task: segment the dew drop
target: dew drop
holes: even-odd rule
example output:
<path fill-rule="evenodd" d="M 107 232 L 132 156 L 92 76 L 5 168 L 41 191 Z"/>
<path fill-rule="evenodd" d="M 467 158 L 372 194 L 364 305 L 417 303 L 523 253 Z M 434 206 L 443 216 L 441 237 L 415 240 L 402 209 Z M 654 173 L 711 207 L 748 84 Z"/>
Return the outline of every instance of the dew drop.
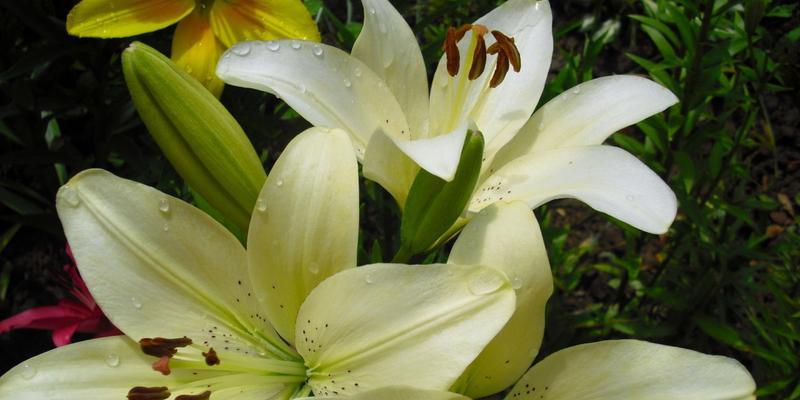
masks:
<path fill-rule="evenodd" d="M 259 198 L 257 201 L 256 205 L 256 209 L 261 212 L 263 212 L 267 209 L 267 205 L 266 200 Z"/>
<path fill-rule="evenodd" d="M 281 187 L 284 185 L 284 181 L 281 179 L 280 179 L 276 182 L 276 186 Z"/>
<path fill-rule="evenodd" d="M 324 52 L 322 47 L 320 45 L 316 44 L 315 44 L 312 49 L 312 52 L 315 56 L 320 57 L 322 56 Z"/>
<path fill-rule="evenodd" d="M 120 358 L 117 354 L 111 353 L 105 357 L 105 363 L 110 367 L 117 367 L 120 363 Z"/>
<path fill-rule="evenodd" d="M 131 297 L 131 304 L 132 304 L 134 308 L 138 310 L 142 308 L 142 303 L 135 297 Z"/>
<path fill-rule="evenodd" d="M 80 204 L 80 198 L 75 190 L 70 187 L 66 185 L 61 188 L 61 196 L 70 206 L 75 207 Z"/>
<path fill-rule="evenodd" d="M 486 269 L 482 269 L 473 276 L 468 285 L 469 291 L 473 294 L 477 296 L 487 295 L 495 292 L 503 286 L 504 282 L 502 278 L 496 272 Z"/>
<path fill-rule="evenodd" d="M 365 282 L 368 284 L 372 284 L 374 282 L 374 278 L 369 274 L 368 273 L 365 277 Z"/>
<path fill-rule="evenodd" d="M 511 281 L 512 287 L 513 289 L 518 290 L 523 286 L 522 279 L 517 276 L 514 276 Z"/>
<path fill-rule="evenodd" d="M 29 364 L 25 364 L 20 368 L 22 368 L 21 373 L 20 373 L 23 379 L 28 380 L 32 379 L 37 373 L 37 371 L 35 367 Z"/>
<path fill-rule="evenodd" d="M 266 45 L 269 50 L 275 52 L 279 50 L 280 50 L 280 43 L 277 41 L 268 41 Z"/>
<path fill-rule="evenodd" d="M 250 45 L 248 44 L 240 44 L 235 46 L 230 50 L 235 54 L 243 57 L 248 55 L 251 51 Z"/>
<path fill-rule="evenodd" d="M 168 213 L 170 209 L 169 199 L 164 198 L 159 201 L 159 210 L 163 213 Z"/>
<path fill-rule="evenodd" d="M 376 14 L 376 10 L 374 8 L 370 8 L 369 10 L 369 14 L 371 15 L 375 15 Z"/>
<path fill-rule="evenodd" d="M 542 122 L 540 122 L 538 126 L 539 130 L 543 130 L 545 126 L 545 124 L 542 120 Z"/>
<path fill-rule="evenodd" d="M 354 76 L 357 77 L 361 77 L 362 75 L 362 71 L 359 67 L 355 67 L 353 71 Z"/>
<path fill-rule="evenodd" d="M 352 82 L 348 79 L 346 77 L 343 81 L 343 83 L 346 88 L 350 88 L 352 86 Z"/>
<path fill-rule="evenodd" d="M 306 94 L 307 92 L 307 87 L 305 85 L 301 84 L 298 86 L 298 90 L 303 94 Z"/>
<path fill-rule="evenodd" d="M 537 1 L 534 5 L 534 10 L 539 10 L 541 6 L 540 1 Z"/>
<path fill-rule="evenodd" d="M 319 273 L 320 269 L 320 268 L 319 264 L 315 262 L 311 262 L 308 267 L 310 273 L 314 274 L 315 275 Z"/>
<path fill-rule="evenodd" d="M 383 21 L 379 21 L 379 30 L 382 34 L 386 34 L 387 32 L 387 28 L 384 22 Z"/>
<path fill-rule="evenodd" d="M 298 41 L 297 40 L 293 40 L 290 45 L 292 49 L 297 50 L 301 49 L 302 48 L 302 44 Z"/>
<path fill-rule="evenodd" d="M 577 86 L 573 88 L 572 91 L 573 94 L 579 94 L 581 92 L 581 88 L 578 86 Z"/>
<path fill-rule="evenodd" d="M 635 196 L 630 194 L 626 196 L 626 200 L 630 201 L 634 201 L 635 200 Z"/>
<path fill-rule="evenodd" d="M 166 223 L 164 223 L 162 227 L 162 229 L 164 232 L 168 232 L 169 230 L 170 229 L 168 224 Z"/>

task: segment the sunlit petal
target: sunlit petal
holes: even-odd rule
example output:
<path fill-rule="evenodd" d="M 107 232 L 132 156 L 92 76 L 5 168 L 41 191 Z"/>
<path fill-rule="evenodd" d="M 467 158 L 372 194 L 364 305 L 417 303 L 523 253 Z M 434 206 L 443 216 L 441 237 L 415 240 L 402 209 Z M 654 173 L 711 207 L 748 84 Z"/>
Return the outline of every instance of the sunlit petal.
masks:
<path fill-rule="evenodd" d="M 190 13 L 196 4 L 193 0 L 83 0 L 70 11 L 67 17 L 67 29 L 70 34 L 79 36 L 107 38 L 132 36 L 161 29 L 173 24 Z"/>
<path fill-rule="evenodd" d="M 309 382 L 316 395 L 327 396 L 337 394 L 351 395 L 389 385 L 407 385 L 422 389 L 447 390 L 458 377 L 502 327 L 513 313 L 515 298 L 511 284 L 501 272 L 490 268 L 449 265 L 410 266 L 393 264 L 378 264 L 344 271 L 323 282 L 309 295 L 298 316 L 296 344 L 309 369 Z"/>
<path fill-rule="evenodd" d="M 180 22 L 177 27 L 173 39 L 171 57 L 175 63 L 199 81 L 217 97 L 221 95 L 224 84 L 215 74 L 217 62 L 225 49 L 223 44 L 216 38 L 206 17 L 196 10 Z"/>
<path fill-rule="evenodd" d="M 218 38 L 228 47 L 243 41 L 283 38 L 294 38 L 315 41 L 320 41 L 319 32 L 314 21 L 302 1 L 296 0 L 227 0 L 225 1 L 214 1 L 209 14 L 211 25 Z"/>
<path fill-rule="evenodd" d="M 540 399 L 557 400 L 675 400 L 735 400 L 749 398 L 755 390 L 755 383 L 745 368 L 735 360 L 727 357 L 707 355 L 690 350 L 633 340 L 618 340 L 592 343 L 571 347 L 552 354 L 532 367 L 505 398 L 509 400 L 515 399 L 528 400 Z"/>

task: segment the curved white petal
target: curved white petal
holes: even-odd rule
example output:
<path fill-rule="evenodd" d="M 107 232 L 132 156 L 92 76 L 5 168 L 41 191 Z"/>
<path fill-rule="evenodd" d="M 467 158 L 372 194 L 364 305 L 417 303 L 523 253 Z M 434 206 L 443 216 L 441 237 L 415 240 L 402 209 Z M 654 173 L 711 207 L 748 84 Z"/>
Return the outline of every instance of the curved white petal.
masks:
<path fill-rule="evenodd" d="M 503 271 L 510 278 L 517 295 L 516 311 L 506 325 L 464 373 L 451 390 L 476 398 L 481 398 L 502 391 L 518 380 L 529 367 L 538 353 L 544 333 L 546 303 L 553 291 L 552 274 L 539 225 L 527 204 L 520 202 L 496 203 L 480 212 L 464 229 L 453 246 L 448 263 L 486 265 Z"/>
<path fill-rule="evenodd" d="M 362 169 L 364 177 L 378 183 L 392 195 L 402 210 L 411 186 L 420 169 L 418 165 L 396 146 L 398 145 L 386 135 L 381 133 L 373 135 L 367 147 Z"/>
<path fill-rule="evenodd" d="M 55 399 L 74 400 L 124 399 L 130 389 L 136 386 L 146 386 L 153 387 L 170 386 L 187 379 L 185 370 L 165 377 L 151 369 L 153 358 L 143 354 L 136 342 L 124 336 L 118 336 L 85 341 L 57 348 L 32 358 L 8 371 L 0 379 L 0 398 L 6 399 L 29 400 Z"/>
<path fill-rule="evenodd" d="M 424 137 L 427 135 L 429 106 L 427 74 L 423 57 L 415 36 L 408 24 L 388 0 L 362 0 L 364 11 L 364 20 L 363 27 L 355 43 L 351 54 L 365 63 L 386 83 L 403 109 L 414 139 Z"/>
<path fill-rule="evenodd" d="M 293 342 L 297 313 L 308 293 L 322 281 L 342 270 L 355 267 L 358 232 L 358 166 L 350 147 L 350 140 L 345 132 L 337 129 L 311 128 L 293 139 L 276 162 L 261 192 L 250 226 L 247 252 L 251 279 L 267 317 L 286 340 Z"/>
<path fill-rule="evenodd" d="M 486 141 L 485 152 L 487 156 L 486 166 L 497 151 L 511 139 L 530 117 L 540 98 L 547 76 L 553 53 L 552 14 L 549 2 L 545 0 L 510 0 L 477 21 L 492 30 L 498 30 L 514 38 L 521 57 L 521 70 L 518 74 L 511 69 L 500 86 L 488 90 L 471 114 Z M 490 35 L 488 40 L 487 45 L 494 43 L 494 38 Z"/>
<path fill-rule="evenodd" d="M 291 357 L 291 352 L 262 315 L 248 276 L 245 251 L 234 236 L 205 213 L 181 201 L 142 184 L 119 178 L 104 170 L 88 170 L 77 175 L 58 191 L 57 210 L 79 269 L 92 294 L 111 321 L 130 337 L 138 340 L 145 337 L 189 337 L 196 343 L 203 343 L 220 348 L 228 347 L 252 354 L 267 350 L 277 356 Z M 260 332 L 260 338 L 254 337 L 253 332 Z"/>
<path fill-rule="evenodd" d="M 667 89 L 648 79 L 630 75 L 618 75 L 599 78 L 580 84 L 554 98 L 537 111 L 513 139 L 498 154 L 494 164 L 495 169 L 523 155 L 559 147 L 585 146 L 601 144 L 612 134 L 623 128 L 636 123 L 664 110 L 677 102 L 677 97 Z"/>
<path fill-rule="evenodd" d="M 552 354 L 531 368 L 506 397 L 507 400 L 637 400 L 641 399 L 656 400 L 729 400 L 750 398 L 755 390 L 755 383 L 746 369 L 736 360 L 725 357 L 708 355 L 685 349 L 632 340 L 617 340 L 591 343 L 568 348 Z"/>
<path fill-rule="evenodd" d="M 403 140 L 394 140 L 395 145 L 422 168 L 434 175 L 449 182 L 453 179 L 458 168 L 462 150 L 465 142 L 467 131 L 467 125 L 463 124 L 455 129 L 451 132 L 441 135 L 425 139 L 407 141 Z"/>
<path fill-rule="evenodd" d="M 392 137 L 410 137 L 408 125 L 401 107 L 388 87 L 368 66 L 358 59 L 332 46 L 296 40 L 282 40 L 266 42 L 245 42 L 237 44 L 227 51 L 218 64 L 217 75 L 229 84 L 267 91 L 278 95 L 297 112 L 315 126 L 343 129 L 350 134 L 359 159 L 363 157 L 365 148 L 374 132 L 383 132 Z"/>
<path fill-rule="evenodd" d="M 677 210 L 677 200 L 671 189 L 651 170 L 634 156 L 615 146 L 590 146 L 562 148 L 534 153 L 515 159 L 497 171 L 478 186 L 470 205 L 470 211 L 478 211 L 496 201 L 522 200 L 534 208 L 556 198 L 577 198 L 599 211 L 606 213 L 639 229 L 653 233 L 664 233 L 675 218 Z"/>
<path fill-rule="evenodd" d="M 471 399 L 455 393 L 440 391 L 423 390 L 406 386 L 389 386 L 349 396 L 339 396 L 311 397 L 299 399 L 300 400 L 326 400 L 339 399 L 345 397 L 351 400 L 469 400 Z"/>
<path fill-rule="evenodd" d="M 309 383 L 318 397 L 336 394 L 351 395 L 389 385 L 407 385 L 421 389 L 446 390 L 504 325 L 514 310 L 515 295 L 505 275 L 491 268 L 470 266 L 442 265 L 411 266 L 394 264 L 377 264 L 344 271 L 323 282 L 309 295 L 298 316 L 296 344 L 309 369 Z"/>

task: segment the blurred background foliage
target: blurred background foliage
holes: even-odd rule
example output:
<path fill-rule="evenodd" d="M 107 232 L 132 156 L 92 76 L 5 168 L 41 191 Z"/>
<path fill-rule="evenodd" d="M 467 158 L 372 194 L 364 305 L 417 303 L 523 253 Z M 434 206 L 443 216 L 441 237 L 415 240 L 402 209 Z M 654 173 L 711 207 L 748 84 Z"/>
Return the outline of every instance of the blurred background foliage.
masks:
<path fill-rule="evenodd" d="M 541 104 L 576 84 L 602 75 L 644 74 L 672 90 L 682 101 L 667 111 L 614 135 L 611 140 L 644 160 L 672 186 L 680 201 L 679 217 L 666 236 L 646 235 L 574 201 L 561 200 L 535 210 L 544 231 L 557 289 L 550 301 L 545 342 L 541 356 L 573 344 L 603 339 L 633 337 L 734 357 L 744 363 L 758 381 L 760 398 L 800 399 L 800 217 L 800 114 L 798 89 L 800 56 L 800 7 L 796 1 L 758 0 L 554 0 L 556 50 Z M 32 306 L 50 304 L 67 295 L 63 273 L 65 241 L 53 205 L 58 187 L 83 168 L 100 167 L 191 201 L 191 193 L 162 155 L 139 120 L 122 79 L 119 54 L 134 38 L 115 40 L 78 39 L 65 35 L 64 18 L 76 1 L 30 0 L 0 0 L 0 249 L 0 320 Z M 268 170 L 288 140 L 309 125 L 275 96 L 228 86 L 221 99 L 245 129 Z M 438 60 L 446 27 L 472 21 L 497 5 L 498 1 L 420 0 L 393 2 L 417 32 L 426 59 L 432 67 Z M 387 259 L 397 247 L 398 212 L 390 197 L 374 183 L 362 183 L 362 233 L 359 252 L 360 264 Z M 306 3 L 318 20 L 325 42 L 350 50 L 361 27 L 362 13 L 360 2 L 311 0 Z M 0 372 L 52 346 L 48 332 L 18 331 L 0 337 Z M 172 28 L 135 38 L 168 53 Z"/>

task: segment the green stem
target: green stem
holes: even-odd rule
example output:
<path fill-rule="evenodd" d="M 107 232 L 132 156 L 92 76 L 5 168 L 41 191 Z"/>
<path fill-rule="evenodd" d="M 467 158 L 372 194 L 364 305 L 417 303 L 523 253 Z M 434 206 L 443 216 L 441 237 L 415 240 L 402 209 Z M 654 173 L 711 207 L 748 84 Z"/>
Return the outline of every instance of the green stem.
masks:
<path fill-rule="evenodd" d="M 414 255 L 406 245 L 402 244 L 399 249 L 392 259 L 391 263 L 408 263 Z"/>

